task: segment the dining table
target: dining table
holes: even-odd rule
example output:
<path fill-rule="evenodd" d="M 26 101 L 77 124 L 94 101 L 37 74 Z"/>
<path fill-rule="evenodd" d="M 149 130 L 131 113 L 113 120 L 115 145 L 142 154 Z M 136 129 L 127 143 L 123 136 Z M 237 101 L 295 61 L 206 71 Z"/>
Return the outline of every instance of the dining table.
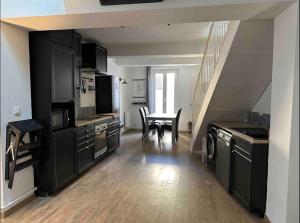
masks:
<path fill-rule="evenodd" d="M 146 140 L 150 139 L 149 138 L 149 123 L 153 121 L 170 121 L 172 124 L 172 143 L 173 145 L 176 141 L 176 113 L 152 113 L 146 116 L 145 117 L 145 122 L 146 120 L 145 126 L 145 130 Z"/>

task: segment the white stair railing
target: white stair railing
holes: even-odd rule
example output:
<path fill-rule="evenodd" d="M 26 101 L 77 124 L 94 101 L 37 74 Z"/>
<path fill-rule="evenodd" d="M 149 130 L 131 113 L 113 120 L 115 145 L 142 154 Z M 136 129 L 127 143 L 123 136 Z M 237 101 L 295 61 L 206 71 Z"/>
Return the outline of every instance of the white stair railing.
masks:
<path fill-rule="evenodd" d="M 199 114 L 207 92 L 219 57 L 221 51 L 223 46 L 224 41 L 230 21 L 218 21 L 213 23 L 212 21 L 209 34 L 204 54 L 202 61 L 198 78 L 195 87 L 192 100 L 193 110 L 192 119 L 193 117 L 193 129 L 197 118 Z"/>

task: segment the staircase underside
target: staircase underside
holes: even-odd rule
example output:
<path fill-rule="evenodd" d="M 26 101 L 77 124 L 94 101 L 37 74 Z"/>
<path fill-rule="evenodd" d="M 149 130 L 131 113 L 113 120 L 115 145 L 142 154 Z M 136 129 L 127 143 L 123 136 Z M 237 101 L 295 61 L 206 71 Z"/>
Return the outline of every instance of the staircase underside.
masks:
<path fill-rule="evenodd" d="M 273 45 L 273 20 L 258 20 L 254 21 L 240 21 L 228 54 L 221 54 L 218 63 L 224 62 L 220 65 L 221 69 L 217 66 L 202 107 L 193 130 L 192 150 L 201 150 L 201 138 L 205 135 L 207 124 L 213 121 L 244 121 L 249 111 L 251 111 L 271 81 L 272 73 Z M 223 50 L 226 50 L 226 44 L 231 44 L 225 41 Z"/>

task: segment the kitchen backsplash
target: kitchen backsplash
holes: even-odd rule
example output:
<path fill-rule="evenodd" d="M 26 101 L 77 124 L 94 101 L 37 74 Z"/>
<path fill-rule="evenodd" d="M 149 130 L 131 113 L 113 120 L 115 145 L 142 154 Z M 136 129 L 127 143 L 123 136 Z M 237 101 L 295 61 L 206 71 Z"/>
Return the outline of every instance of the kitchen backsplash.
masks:
<path fill-rule="evenodd" d="M 82 72 L 81 75 L 81 81 L 80 100 L 80 106 L 83 107 L 95 107 L 95 75 L 93 74 Z"/>

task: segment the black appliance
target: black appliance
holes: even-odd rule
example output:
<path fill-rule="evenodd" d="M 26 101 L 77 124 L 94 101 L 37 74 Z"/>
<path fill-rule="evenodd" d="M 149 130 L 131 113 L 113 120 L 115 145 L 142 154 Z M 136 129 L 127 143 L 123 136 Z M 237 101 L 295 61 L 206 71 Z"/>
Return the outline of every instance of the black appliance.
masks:
<path fill-rule="evenodd" d="M 258 213 L 262 218 L 265 212 L 266 206 L 267 184 L 268 162 L 268 143 L 255 143 L 253 144 L 241 138 L 233 136 L 232 151 L 231 186 L 231 191 L 234 197 L 247 208 L 250 212 L 254 212 Z M 259 135 L 258 139 L 264 139 L 268 137 L 268 136 L 263 133 L 264 131 L 260 129 L 252 129 L 251 132 L 254 132 Z M 269 132 L 266 129 L 266 134 Z M 246 129 L 245 131 L 251 131 Z"/>
<path fill-rule="evenodd" d="M 107 146 L 108 152 L 110 152 L 116 149 L 120 146 L 120 123 L 122 123 L 118 120 L 115 120 L 113 121 L 107 125 Z"/>
<path fill-rule="evenodd" d="M 52 130 L 55 130 L 67 128 L 69 127 L 70 119 L 69 114 L 69 110 L 67 109 L 62 108 L 60 109 L 52 109 L 51 114 L 51 126 Z"/>
<path fill-rule="evenodd" d="M 216 157 L 216 177 L 217 179 L 224 188 L 228 191 L 229 191 L 230 187 L 230 176 L 231 146 L 231 139 L 232 135 L 229 133 L 221 129 L 218 129 L 217 142 L 217 153 L 218 153 Z"/>
<path fill-rule="evenodd" d="M 82 44 L 82 68 L 85 69 L 89 69 L 93 70 L 97 73 L 102 74 L 107 74 L 107 50 L 104 48 L 100 46 L 95 43 L 84 43 L 86 44 Z"/>
<path fill-rule="evenodd" d="M 216 169 L 216 165 L 217 147 L 217 129 L 215 126 L 211 125 L 209 125 L 207 129 L 207 143 L 206 147 L 207 151 L 207 165 L 210 170 L 215 174 Z"/>
<path fill-rule="evenodd" d="M 120 107 L 120 98 L 119 81 L 119 77 L 115 76 L 105 75 L 97 75 L 95 79 L 96 91 L 96 113 L 100 114 L 103 113 L 119 113 Z"/>
<path fill-rule="evenodd" d="M 100 0 L 100 3 L 103 5 L 112 5 L 127 4 L 131 4 L 146 3 L 161 2 L 164 0 Z"/>
<path fill-rule="evenodd" d="M 107 123 L 102 123 L 104 124 L 99 124 L 95 126 L 95 146 L 94 157 L 96 160 L 99 159 L 104 156 L 107 152 Z"/>

